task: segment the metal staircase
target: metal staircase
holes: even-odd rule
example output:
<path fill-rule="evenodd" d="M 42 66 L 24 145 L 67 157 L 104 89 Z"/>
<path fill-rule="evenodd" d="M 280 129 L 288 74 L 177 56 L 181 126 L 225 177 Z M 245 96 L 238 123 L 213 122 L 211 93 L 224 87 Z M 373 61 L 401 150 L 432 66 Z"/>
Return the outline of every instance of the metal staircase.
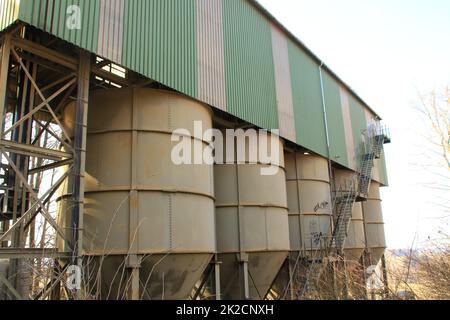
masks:
<path fill-rule="evenodd" d="M 334 207 L 336 213 L 334 223 L 334 228 L 331 240 L 330 247 L 335 248 L 338 255 L 342 255 L 349 228 L 352 215 L 353 208 L 357 197 L 357 191 L 356 184 L 354 180 L 349 180 L 344 188 L 336 192 L 335 206 Z"/>
<path fill-rule="evenodd" d="M 331 248 L 335 248 L 338 255 L 342 255 L 350 224 L 353 208 L 355 202 L 367 201 L 374 165 L 374 160 L 381 157 L 383 150 L 383 145 L 390 142 L 390 138 L 386 127 L 382 126 L 380 122 L 374 122 L 369 127 L 367 131 L 367 138 L 361 162 L 360 169 L 354 176 L 336 191 L 334 203 L 335 221 L 333 233 L 330 245 Z"/>
<path fill-rule="evenodd" d="M 385 131 L 381 129 L 376 129 L 373 135 L 369 135 L 367 150 L 363 156 L 360 170 L 358 174 L 359 185 L 358 186 L 358 195 L 361 200 L 367 199 L 369 191 L 372 175 L 374 164 L 374 160 L 380 158 L 383 150 L 383 146 L 388 140 L 387 136 L 383 132 Z"/>
<path fill-rule="evenodd" d="M 338 187 L 334 194 L 333 204 L 334 216 L 334 227 L 329 245 L 325 250 L 317 250 L 316 254 L 322 254 L 322 256 L 313 257 L 310 262 L 310 266 L 308 270 L 304 284 L 297 294 L 297 299 L 302 299 L 306 297 L 311 297 L 317 289 L 316 286 L 327 265 L 331 251 L 328 249 L 333 249 L 334 253 L 339 257 L 344 257 L 344 249 L 352 216 L 352 213 L 355 202 L 367 201 L 374 165 L 374 160 L 381 157 L 383 150 L 383 145 L 390 142 L 390 136 L 388 130 L 378 121 L 371 124 L 367 130 L 367 137 L 359 171 L 355 173 L 353 177 Z"/>

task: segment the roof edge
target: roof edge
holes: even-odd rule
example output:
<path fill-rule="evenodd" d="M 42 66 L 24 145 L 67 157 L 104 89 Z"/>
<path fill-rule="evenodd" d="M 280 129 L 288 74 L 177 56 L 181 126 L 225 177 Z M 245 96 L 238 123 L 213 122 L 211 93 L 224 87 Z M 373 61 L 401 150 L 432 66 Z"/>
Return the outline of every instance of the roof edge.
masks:
<path fill-rule="evenodd" d="M 382 120 L 379 114 L 362 99 L 360 95 L 358 95 L 354 89 L 353 89 L 334 72 L 327 64 L 314 53 L 297 37 L 290 31 L 276 18 L 262 5 L 256 0 L 245 0 L 247 1 L 273 23 L 278 27 L 293 41 L 298 45 L 317 63 L 322 66 L 323 69 L 330 73 L 331 76 L 336 80 L 350 93 L 361 103 L 373 113 L 381 120 Z"/>

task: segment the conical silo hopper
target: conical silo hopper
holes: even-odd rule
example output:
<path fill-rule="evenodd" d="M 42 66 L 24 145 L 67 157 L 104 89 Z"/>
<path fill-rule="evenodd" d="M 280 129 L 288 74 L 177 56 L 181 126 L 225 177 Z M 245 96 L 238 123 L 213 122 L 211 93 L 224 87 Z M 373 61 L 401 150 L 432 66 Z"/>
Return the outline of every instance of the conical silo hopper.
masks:
<path fill-rule="evenodd" d="M 357 262 L 359 261 L 365 249 L 365 244 L 364 223 L 362 210 L 362 206 L 360 202 L 355 202 L 353 206 L 352 215 L 349 225 L 348 233 L 344 245 L 344 253 L 347 260 Z M 334 190 L 338 190 L 339 187 L 344 188 L 348 185 L 348 181 L 353 180 L 354 172 L 347 170 L 340 170 L 336 169 L 338 170 L 334 170 L 334 182 L 335 180 Z"/>
<path fill-rule="evenodd" d="M 214 176 L 216 203 L 216 221 L 218 257 L 222 264 L 220 268 L 221 272 L 222 295 L 223 299 L 263 299 L 282 265 L 289 251 L 288 221 L 283 153 L 283 145 L 279 138 L 274 136 L 274 140 L 277 144 L 280 159 L 279 166 L 275 164 L 263 165 L 257 161 L 253 162 L 246 158 L 244 163 L 238 162 L 234 155 L 234 163 L 214 165 Z M 274 175 L 262 175 L 261 169 L 275 169 Z M 259 138 L 267 134 L 260 133 Z"/>
<path fill-rule="evenodd" d="M 369 193 L 367 201 L 362 203 L 363 209 L 367 245 L 370 255 L 371 264 L 374 265 L 378 264 L 385 251 L 386 247 L 385 233 L 380 194 L 380 185 L 378 182 L 372 181 L 370 187 Z"/>
<path fill-rule="evenodd" d="M 84 220 L 85 284 L 88 293 L 102 299 L 126 299 L 130 284 L 127 276 L 132 268 L 139 268 L 140 296 L 144 299 L 186 299 L 201 276 L 215 251 L 214 207 L 212 165 L 204 164 L 176 164 L 172 158 L 172 152 L 182 139 L 188 146 L 185 151 L 194 151 L 194 146 L 200 146 L 200 152 L 210 147 L 209 142 L 202 140 L 202 136 L 191 136 L 171 135 L 175 129 L 184 129 L 194 134 L 194 122 L 201 122 L 203 131 L 212 127 L 212 113 L 208 107 L 181 95 L 167 91 L 140 88 L 93 91 L 90 96 L 86 161 L 86 180 Z M 65 228 L 69 227 L 70 210 L 68 201 L 61 201 L 59 223 Z M 66 126 L 73 122 L 73 105 L 66 108 Z M 130 257 L 138 257 L 137 261 L 130 262 Z M 59 246 L 63 249 L 64 245 L 60 240 Z M 71 198 L 63 195 L 62 200 Z"/>
<path fill-rule="evenodd" d="M 320 250 L 324 250 L 330 239 L 329 236 L 331 232 L 332 221 L 331 196 L 328 162 L 325 158 L 313 155 L 306 155 L 302 153 L 285 153 L 286 171 L 286 180 L 289 214 L 290 242 L 292 251 L 297 251 L 306 256 L 315 256 Z"/>

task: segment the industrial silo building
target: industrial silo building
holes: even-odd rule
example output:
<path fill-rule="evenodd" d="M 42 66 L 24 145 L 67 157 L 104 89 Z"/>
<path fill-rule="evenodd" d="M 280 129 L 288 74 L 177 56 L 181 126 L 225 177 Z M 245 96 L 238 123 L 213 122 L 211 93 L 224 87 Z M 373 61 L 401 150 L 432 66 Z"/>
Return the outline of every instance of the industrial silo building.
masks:
<path fill-rule="evenodd" d="M 195 299 L 305 299 L 315 297 L 328 286 L 348 287 L 337 273 L 360 269 L 363 286 L 366 268 L 380 263 L 386 247 L 379 189 L 388 185 L 383 145 L 391 140 L 378 114 L 312 52 L 254 0 L 60 0 L 5 0 L 0 3 L 0 97 L 1 131 L 0 214 L 0 299 L 131 299 L 136 300 Z"/>

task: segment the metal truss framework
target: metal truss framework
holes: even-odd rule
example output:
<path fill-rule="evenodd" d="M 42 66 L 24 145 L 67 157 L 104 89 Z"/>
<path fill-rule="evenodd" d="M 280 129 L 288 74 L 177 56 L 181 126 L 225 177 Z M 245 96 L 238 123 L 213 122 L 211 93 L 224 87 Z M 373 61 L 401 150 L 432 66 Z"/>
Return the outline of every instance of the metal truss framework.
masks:
<path fill-rule="evenodd" d="M 0 282 L 8 291 L 7 297 L 11 299 L 39 299 L 58 298 L 65 269 L 68 265 L 82 265 L 85 155 L 86 147 L 88 102 L 90 87 L 129 86 L 128 79 L 109 72 L 107 68 L 109 61 L 96 59 L 90 54 L 30 27 L 20 24 L 0 35 L 0 161 L 1 165 L 0 184 L 0 259 L 9 259 L 9 279 L 0 274 Z M 25 290 L 26 285 L 21 275 L 24 261 L 31 261 L 35 265 L 45 258 L 54 265 L 55 273 L 51 279 L 36 286 L 39 292 L 35 293 Z M 62 229 L 48 208 L 63 185 L 69 185 L 70 202 L 70 228 Z M 38 218 L 45 222 L 41 238 L 45 238 L 45 226 L 50 227 L 57 240 L 65 242 L 65 252 L 58 251 L 55 240 L 50 244 L 36 242 L 36 222 Z M 75 103 L 75 122 L 71 133 L 63 123 L 62 113 L 69 103 Z M 54 180 L 43 184 L 43 174 L 59 172 Z M 65 292 L 68 299 L 78 299 L 79 291 Z"/>

